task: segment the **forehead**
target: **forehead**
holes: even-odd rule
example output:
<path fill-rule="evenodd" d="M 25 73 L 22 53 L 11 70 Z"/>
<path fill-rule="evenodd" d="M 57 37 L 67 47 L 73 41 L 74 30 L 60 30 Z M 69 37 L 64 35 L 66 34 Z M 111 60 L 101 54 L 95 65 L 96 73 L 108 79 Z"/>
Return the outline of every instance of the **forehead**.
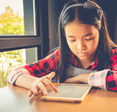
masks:
<path fill-rule="evenodd" d="M 64 27 L 65 33 L 66 34 L 71 34 L 69 35 L 74 34 L 84 35 L 88 33 L 93 33 L 91 34 L 96 33 L 94 32 L 99 30 L 93 25 L 84 24 L 80 23 L 75 20 L 76 21 L 73 21 L 69 23 Z"/>

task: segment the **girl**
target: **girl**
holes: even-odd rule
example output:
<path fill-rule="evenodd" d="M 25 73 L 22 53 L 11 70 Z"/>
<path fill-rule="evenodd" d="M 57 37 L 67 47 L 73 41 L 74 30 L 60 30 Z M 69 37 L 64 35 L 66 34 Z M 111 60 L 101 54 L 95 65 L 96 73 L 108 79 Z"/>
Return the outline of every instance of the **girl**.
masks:
<path fill-rule="evenodd" d="M 38 94 L 42 92 L 46 95 L 47 95 L 47 91 L 45 86 L 47 86 L 47 85 L 57 93 L 59 92 L 55 86 L 51 83 L 51 79 L 53 78 L 55 74 L 60 83 L 64 82 L 69 83 L 78 83 L 80 82 L 89 84 L 106 90 L 110 90 L 117 91 L 117 47 L 112 41 L 108 33 L 105 15 L 101 7 L 93 1 L 89 0 L 82 3 L 77 0 L 72 0 L 65 5 L 60 15 L 58 27 L 59 35 L 59 48 L 51 54 L 45 58 L 37 62 L 28 64 L 28 65 L 16 68 L 13 70 L 11 72 L 8 76 L 8 82 L 12 84 L 16 85 L 30 89 L 28 93 L 29 97 L 33 94 Z"/>

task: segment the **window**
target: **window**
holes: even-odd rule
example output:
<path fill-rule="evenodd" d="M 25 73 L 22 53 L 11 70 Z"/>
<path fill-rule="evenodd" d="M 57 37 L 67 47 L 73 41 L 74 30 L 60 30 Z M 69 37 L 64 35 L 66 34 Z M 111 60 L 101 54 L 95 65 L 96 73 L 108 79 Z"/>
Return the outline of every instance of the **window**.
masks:
<path fill-rule="evenodd" d="M 38 52 L 34 51 L 38 49 L 36 48 L 28 48 L 26 49 L 21 49 L 9 51 L 4 52 L 0 52 L 0 87 L 3 87 L 8 85 L 7 81 L 7 77 L 11 70 L 15 67 L 23 66 L 24 65 L 31 62 L 37 61 L 37 54 L 34 54 Z"/>
<path fill-rule="evenodd" d="M 26 63 L 25 50 L 26 49 L 22 49 L 20 50 L 16 50 L 4 52 L 0 52 L 0 87 L 3 87 L 9 84 L 7 82 L 7 77 L 11 70 L 15 67 L 24 65 Z"/>
<path fill-rule="evenodd" d="M 8 83 L 6 82 L 6 78 L 12 68 L 17 66 L 21 66 L 28 63 L 36 61 L 41 58 L 46 54 L 47 54 L 49 48 L 48 35 L 48 17 L 47 19 L 48 13 L 48 7 L 47 0 L 4 0 L 0 6 L 0 52 L 0 87 L 6 86 Z M 44 44 L 43 40 L 46 40 L 46 43 Z M 15 60 L 15 64 L 10 62 L 14 62 Z M 42 6 L 44 5 L 45 7 Z M 4 85 L 3 83 L 4 81 Z"/>
<path fill-rule="evenodd" d="M 0 5 L 0 11 L 1 9 L 0 16 L 0 49 L 1 51 L 5 51 L 11 49 L 16 49 L 24 47 L 28 47 L 41 45 L 42 41 L 42 40 L 40 32 L 40 24 L 39 6 L 36 6 L 35 4 L 39 5 L 39 1 L 41 0 L 8 0 L 4 0 L 3 4 Z M 36 1 L 36 3 L 34 2 Z"/>
<path fill-rule="evenodd" d="M 24 2 L 28 0 L 17 0 L 18 1 L 14 0 L 4 0 L 0 6 L 0 35 L 36 35 L 36 31 L 35 24 L 36 23 L 35 16 L 35 9 L 34 11 L 35 6 L 31 4 L 34 4 L 34 0 L 29 0 L 30 1 L 25 4 L 26 3 Z M 25 16 L 24 14 L 25 12 Z M 27 21 L 24 21 L 25 20 Z"/>
<path fill-rule="evenodd" d="M 0 4 L 0 35 L 24 35 L 24 21 L 23 6 L 23 1 L 21 0 L 15 1 L 17 0 L 6 0 L 2 1 L 2 4 Z"/>

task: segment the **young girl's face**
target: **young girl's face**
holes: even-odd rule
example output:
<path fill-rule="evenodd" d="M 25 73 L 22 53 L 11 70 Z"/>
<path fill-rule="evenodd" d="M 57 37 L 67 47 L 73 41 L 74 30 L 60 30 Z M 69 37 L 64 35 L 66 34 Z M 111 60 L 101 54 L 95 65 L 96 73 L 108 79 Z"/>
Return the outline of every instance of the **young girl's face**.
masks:
<path fill-rule="evenodd" d="M 95 53 L 97 49 L 99 41 L 99 32 L 97 28 L 93 25 L 89 25 L 80 23 L 74 20 L 74 21 L 67 24 L 64 29 L 67 43 L 70 49 L 78 58 L 78 59 L 82 61 L 83 60 L 87 60 L 92 62 L 94 58 Z"/>

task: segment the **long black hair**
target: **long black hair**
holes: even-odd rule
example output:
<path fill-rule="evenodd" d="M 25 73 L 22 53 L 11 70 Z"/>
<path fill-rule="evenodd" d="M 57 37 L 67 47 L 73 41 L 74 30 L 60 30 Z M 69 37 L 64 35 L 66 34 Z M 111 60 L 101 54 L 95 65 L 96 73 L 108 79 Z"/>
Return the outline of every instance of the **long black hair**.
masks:
<path fill-rule="evenodd" d="M 70 50 L 67 44 L 65 36 L 64 29 L 65 25 L 66 25 L 71 22 L 75 20 L 76 20 L 81 23 L 85 24 L 94 25 L 99 31 L 100 36 L 99 39 L 98 48 L 96 52 L 96 56 L 98 57 L 99 63 L 97 67 L 98 70 L 102 70 L 106 68 L 108 68 L 109 61 L 111 54 L 112 49 L 117 46 L 112 42 L 112 40 L 110 38 L 107 27 L 107 24 L 105 14 L 101 7 L 95 2 L 91 0 L 82 0 L 84 2 L 80 2 L 81 0 L 72 0 L 67 3 L 66 2 L 65 6 L 64 6 L 59 18 L 58 29 L 59 37 L 60 55 L 59 64 L 59 68 L 60 82 L 64 82 L 65 80 L 65 71 L 66 67 L 65 63 L 66 57 L 66 52 Z M 80 4 L 82 6 L 80 6 L 76 4 Z"/>

